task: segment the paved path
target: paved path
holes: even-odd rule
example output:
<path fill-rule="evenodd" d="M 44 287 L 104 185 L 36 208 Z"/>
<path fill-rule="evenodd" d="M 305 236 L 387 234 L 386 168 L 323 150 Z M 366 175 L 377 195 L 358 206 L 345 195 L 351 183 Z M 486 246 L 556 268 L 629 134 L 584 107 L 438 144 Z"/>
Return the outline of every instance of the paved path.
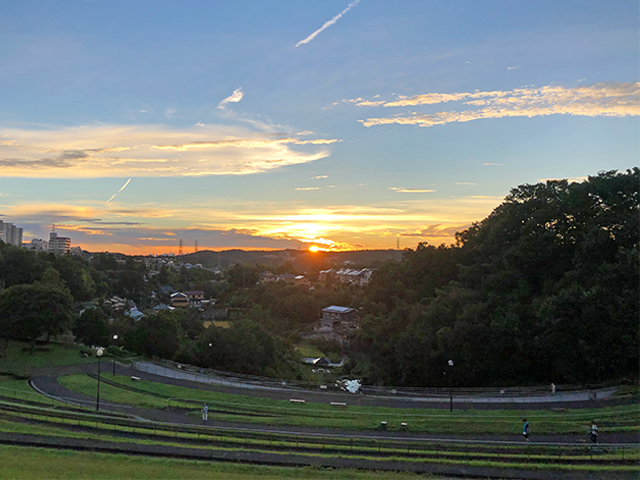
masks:
<path fill-rule="evenodd" d="M 222 422 L 215 420 L 215 413 L 210 410 L 210 420 L 204 423 L 199 416 L 187 415 L 185 410 L 170 410 L 140 409 L 122 405 L 112 405 L 101 402 L 102 409 L 131 415 L 148 420 L 177 424 L 188 424 L 207 425 L 224 428 L 245 429 L 253 431 L 278 432 L 293 434 L 314 434 L 328 436 L 339 436 L 377 438 L 400 438 L 408 440 L 414 438 L 424 440 L 498 441 L 503 442 L 507 441 L 522 442 L 521 435 L 434 435 L 409 432 L 366 430 L 353 431 L 337 429 L 259 425 L 240 422 Z M 86 364 L 72 367 L 54 367 L 43 369 L 32 380 L 34 387 L 47 395 L 84 405 L 95 405 L 95 398 L 87 396 L 68 390 L 57 382 L 57 376 L 75 373 L 97 373 L 97 364 Z M 170 378 L 131 369 L 123 365 L 117 364 L 117 375 L 135 375 L 145 380 L 196 389 L 266 396 L 271 398 L 290 399 L 292 393 L 285 390 L 250 390 L 199 383 L 177 378 Z M 382 400 L 386 404 L 386 400 L 370 399 L 366 397 L 339 393 L 322 393 L 319 398 L 318 392 L 307 392 L 315 398 L 308 400 L 323 403 L 330 401 L 357 398 L 360 405 L 369 404 L 378 405 Z M 601 432 L 600 443 L 640 443 L 640 433 L 632 434 L 609 433 Z M 575 443 L 586 439 L 586 426 L 585 437 L 573 435 L 532 435 L 532 439 L 536 442 L 563 443 Z M 103 369 L 102 373 L 107 381 L 111 373 L 111 369 Z M 408 407 L 404 401 L 399 406 Z M 549 409 L 550 404 L 544 404 Z"/>
<path fill-rule="evenodd" d="M 288 395 L 308 393 L 324 395 L 337 393 L 320 390 L 313 390 L 286 386 L 284 381 L 282 386 L 271 383 L 248 382 L 240 377 L 235 378 L 216 375 L 207 375 L 174 369 L 154 363 L 138 361 L 134 363 L 134 368 L 140 372 L 144 372 L 171 379 L 183 380 L 235 389 L 254 390 L 264 392 L 284 392 Z M 454 404 L 501 404 L 501 409 L 504 404 L 539 404 L 589 402 L 595 400 L 611 399 L 616 392 L 616 388 L 573 391 L 559 391 L 552 395 L 551 392 L 544 394 L 538 392 L 527 395 L 497 395 L 460 393 L 453 389 L 454 396 L 453 400 Z M 370 389 L 372 393 L 367 392 L 367 387 L 362 387 L 369 398 L 375 398 L 382 401 L 395 402 L 444 403 L 448 406 L 451 398 L 448 393 L 439 395 L 409 394 L 405 392 L 398 392 L 395 396 L 388 392 L 380 393 Z M 353 399 L 355 395 L 351 394 L 345 394 Z"/>

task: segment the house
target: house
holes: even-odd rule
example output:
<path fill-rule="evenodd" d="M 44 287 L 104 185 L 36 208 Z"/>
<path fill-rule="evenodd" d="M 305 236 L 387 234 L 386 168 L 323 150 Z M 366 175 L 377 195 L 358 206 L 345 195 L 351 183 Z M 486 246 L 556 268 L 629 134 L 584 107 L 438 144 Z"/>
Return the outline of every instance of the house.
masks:
<path fill-rule="evenodd" d="M 170 296 L 175 293 L 176 293 L 176 290 L 170 286 L 160 286 L 158 290 L 159 290 L 160 295 L 163 295 Z"/>
<path fill-rule="evenodd" d="M 353 325 L 356 320 L 356 310 L 352 308 L 339 306 L 331 306 L 322 310 L 322 316 L 320 322 L 320 330 L 333 330 L 340 326 L 346 326 Z"/>
<path fill-rule="evenodd" d="M 310 287 L 311 283 L 309 279 L 302 275 L 299 275 L 294 278 L 294 284 L 297 285 L 305 287 Z"/>
<path fill-rule="evenodd" d="M 317 366 L 328 366 L 330 365 L 330 361 L 328 358 L 324 357 L 319 357 L 315 358 L 311 357 L 313 358 L 303 358 L 301 361 L 306 364 Z"/>
<path fill-rule="evenodd" d="M 117 310 L 121 310 L 125 308 L 126 306 L 127 300 L 117 296 L 115 296 L 105 301 L 104 303 L 112 308 L 112 309 Z"/>
<path fill-rule="evenodd" d="M 157 311 L 166 310 L 175 310 L 175 307 L 172 307 L 165 304 L 160 304 L 154 307 L 153 306 L 153 310 L 157 312 Z"/>
<path fill-rule="evenodd" d="M 341 283 L 356 285 L 361 287 L 366 285 L 370 280 L 374 270 L 367 268 L 358 270 L 356 269 L 344 268 L 337 271 L 333 269 L 320 271 L 318 275 L 318 280 L 321 282 L 326 282 L 330 279 L 335 280 Z"/>
<path fill-rule="evenodd" d="M 278 281 L 283 281 L 287 283 L 295 283 L 295 278 L 298 276 L 294 274 L 290 274 L 286 273 L 288 274 L 282 274 L 277 276 L 276 279 Z"/>
<path fill-rule="evenodd" d="M 136 321 L 145 316 L 144 315 L 144 314 L 134 306 L 129 311 L 125 312 L 125 315 L 130 317 L 134 319 Z"/>
<path fill-rule="evenodd" d="M 270 271 L 266 271 L 261 273 L 260 278 L 260 282 L 264 283 L 268 282 L 272 282 L 276 280 L 276 276 L 271 272 Z"/>
<path fill-rule="evenodd" d="M 179 292 L 177 292 L 171 295 L 170 306 L 175 307 L 186 307 L 190 306 L 190 303 L 189 298 L 185 293 Z"/>
<path fill-rule="evenodd" d="M 329 279 L 333 279 L 336 273 L 336 270 L 332 268 L 333 269 L 323 270 L 318 273 L 318 281 L 321 282 L 325 282 L 329 280 Z"/>
<path fill-rule="evenodd" d="M 196 290 L 192 291 L 185 291 L 184 294 L 187 295 L 190 305 L 190 306 L 195 307 L 200 306 L 201 302 L 204 300 L 204 291 L 199 290 Z"/>

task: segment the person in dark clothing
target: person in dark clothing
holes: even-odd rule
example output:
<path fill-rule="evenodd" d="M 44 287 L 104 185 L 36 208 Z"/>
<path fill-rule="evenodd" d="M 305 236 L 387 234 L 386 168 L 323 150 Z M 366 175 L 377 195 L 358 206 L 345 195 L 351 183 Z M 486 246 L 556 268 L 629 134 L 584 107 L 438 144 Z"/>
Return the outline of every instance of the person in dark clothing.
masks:
<path fill-rule="evenodd" d="M 589 431 L 590 438 L 592 442 L 592 443 L 597 444 L 598 427 L 595 423 L 595 419 L 594 421 L 593 419 L 591 427 Z"/>
<path fill-rule="evenodd" d="M 530 441 L 529 438 L 529 422 L 526 420 L 528 419 L 523 419 L 524 424 L 523 427 L 523 435 L 526 440 L 526 441 Z"/>

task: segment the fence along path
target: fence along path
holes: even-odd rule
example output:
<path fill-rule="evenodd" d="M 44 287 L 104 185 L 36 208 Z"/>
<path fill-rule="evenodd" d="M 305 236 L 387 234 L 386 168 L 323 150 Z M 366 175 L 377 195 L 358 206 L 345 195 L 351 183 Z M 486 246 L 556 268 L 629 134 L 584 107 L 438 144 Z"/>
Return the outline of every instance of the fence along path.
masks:
<path fill-rule="evenodd" d="M 452 395 L 456 403 L 536 403 L 583 402 L 611 398 L 619 388 L 611 387 L 592 389 L 585 389 L 575 385 L 558 385 L 554 394 L 550 388 L 539 386 L 499 388 L 412 388 L 364 386 L 363 390 L 366 395 L 382 398 L 404 399 L 415 402 L 442 402 L 449 401 Z M 252 376 L 199 368 L 170 362 L 157 363 L 153 362 L 135 361 L 131 363 L 133 369 L 164 377 L 235 388 L 244 388 L 258 390 L 288 390 L 307 391 L 314 390 L 320 393 L 340 390 L 333 385 L 329 386 L 320 383 Z"/>

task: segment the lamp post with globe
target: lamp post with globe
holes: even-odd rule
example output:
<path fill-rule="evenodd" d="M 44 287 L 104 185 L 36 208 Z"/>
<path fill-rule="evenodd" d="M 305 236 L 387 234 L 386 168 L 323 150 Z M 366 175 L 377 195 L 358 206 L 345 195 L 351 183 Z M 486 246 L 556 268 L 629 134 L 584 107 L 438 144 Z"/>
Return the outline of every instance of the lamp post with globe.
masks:
<path fill-rule="evenodd" d="M 450 392 L 450 412 L 453 412 L 453 390 L 452 392 L 453 386 L 453 368 L 454 364 L 453 360 L 449 359 L 447 363 L 450 368 L 449 367 L 450 376 L 449 374 Z"/>
<path fill-rule="evenodd" d="M 101 362 L 101 358 L 104 352 L 102 348 L 99 348 L 96 353 L 97 356 L 99 361 L 98 364 L 98 381 L 97 392 L 96 407 L 96 411 L 99 411 L 100 393 L 100 384 Z"/>
<path fill-rule="evenodd" d="M 113 371 L 113 375 L 114 377 L 116 373 L 116 369 L 115 356 L 112 357 Z M 117 341 L 118 337 L 118 336 L 116 333 L 113 337 L 114 342 Z"/>

